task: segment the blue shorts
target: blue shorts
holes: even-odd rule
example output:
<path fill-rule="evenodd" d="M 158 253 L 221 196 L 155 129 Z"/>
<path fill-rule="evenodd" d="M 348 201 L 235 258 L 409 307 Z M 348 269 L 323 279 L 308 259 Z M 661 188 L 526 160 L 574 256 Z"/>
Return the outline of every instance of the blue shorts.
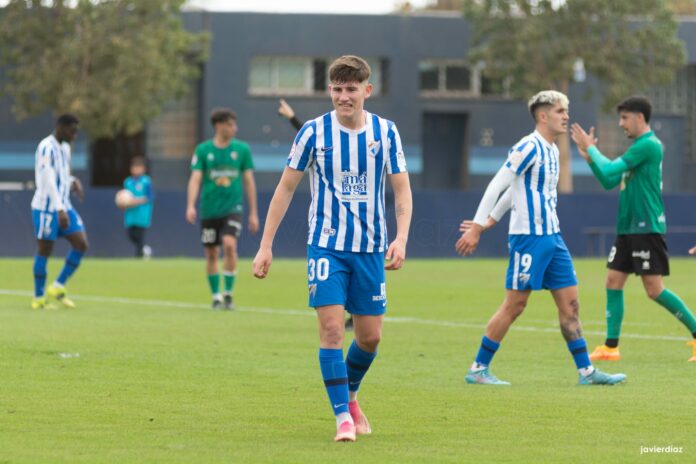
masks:
<path fill-rule="evenodd" d="M 577 279 L 570 254 L 560 234 L 542 236 L 528 235 L 510 235 L 508 244 L 510 256 L 506 279 L 506 290 L 536 290 L 545 289 L 554 290 L 577 285 Z"/>
<path fill-rule="evenodd" d="M 82 219 L 74 209 L 69 209 L 67 213 L 70 221 L 69 225 L 65 230 L 59 227 L 58 212 L 50 212 L 32 209 L 32 214 L 35 233 L 36 238 L 40 240 L 54 241 L 58 238 L 70 235 L 74 233 L 84 231 L 85 229 Z"/>
<path fill-rule="evenodd" d="M 343 305 L 349 313 L 360 315 L 383 315 L 386 311 L 386 293 L 384 263 L 384 252 L 364 253 L 337 251 L 309 245 L 307 251 L 309 305 L 314 308 L 329 305 Z"/>

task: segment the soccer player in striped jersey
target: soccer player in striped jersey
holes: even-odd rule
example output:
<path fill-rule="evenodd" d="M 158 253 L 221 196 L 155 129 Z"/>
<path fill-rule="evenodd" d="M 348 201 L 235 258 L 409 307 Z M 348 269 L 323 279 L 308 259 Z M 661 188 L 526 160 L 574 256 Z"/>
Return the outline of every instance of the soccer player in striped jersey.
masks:
<path fill-rule="evenodd" d="M 562 334 L 572 355 L 579 374 L 579 384 L 617 384 L 625 379 L 625 374 L 609 375 L 595 368 L 590 362 L 580 320 L 577 282 L 571 256 L 562 238 L 556 212 L 559 157 L 555 139 L 568 131 L 568 98 L 558 91 L 546 90 L 534 95 L 527 103 L 537 129 L 523 138 L 509 151 L 507 160 L 490 183 L 480 203 L 472 223 L 455 245 L 458 254 L 469 255 L 475 251 L 482 232 L 494 224 L 502 214 L 493 212 L 497 202 L 504 202 L 502 209 L 512 207 L 509 232 L 509 265 L 507 270 L 505 299 L 488 324 L 477 356 L 465 378 L 467 384 L 510 385 L 496 378 L 488 369 L 493 357 L 513 322 L 523 312 L 532 291 L 546 289 L 550 290 L 557 307 Z"/>
<path fill-rule="evenodd" d="M 674 315 L 688 330 L 693 338 L 689 343 L 694 351 L 689 361 L 696 362 L 696 318 L 679 296 L 665 287 L 662 276 L 669 276 L 669 261 L 665 237 L 666 221 L 662 196 L 662 175 L 663 145 L 651 129 L 649 123 L 653 105 L 645 96 L 633 96 L 627 98 L 618 105 L 619 123 L 627 136 L 635 141 L 625 153 L 614 160 L 607 159 L 597 148 L 593 128 L 587 134 L 577 122 L 572 128 L 572 136 L 578 147 L 581 155 L 589 164 L 595 176 L 607 191 L 620 185 L 619 209 L 617 221 L 617 237 L 609 255 L 607 264 L 606 297 L 607 336 L 604 344 L 597 347 L 589 357 L 594 360 L 620 360 L 618 345 L 624 311 L 623 288 L 631 272 L 640 276 L 647 295 Z"/>
<path fill-rule="evenodd" d="M 32 309 L 49 309 L 53 307 L 47 297 L 67 307 L 74 308 L 74 303 L 68 299 L 65 284 L 77 269 L 87 249 L 87 238 L 82 220 L 71 204 L 70 195 L 73 190 L 82 199 L 83 193 L 81 182 L 70 175 L 71 150 L 70 145 L 76 137 L 79 129 L 79 120 L 73 114 L 64 114 L 58 117 L 54 132 L 40 142 L 35 155 L 35 174 L 36 190 L 31 204 L 34 228 L 38 249 L 33 268 L 35 288 Z M 47 261 L 52 252 L 55 239 L 65 237 L 72 247 L 67 256 L 62 270 L 54 283 L 45 291 L 45 286 L 47 275 Z"/>
<path fill-rule="evenodd" d="M 371 95 L 370 68 L 366 61 L 356 56 L 343 56 L 334 61 L 329 69 L 330 93 L 334 110 L 307 122 L 296 136 L 283 173 L 270 205 L 259 250 L 253 262 L 253 274 L 260 279 L 266 277 L 272 262 L 272 242 L 305 170 L 309 170 L 312 201 L 308 213 L 309 230 L 307 252 L 309 306 L 314 307 L 318 318 L 320 336 L 319 365 L 337 424 L 336 441 L 354 441 L 357 434 L 370 434 L 371 428 L 357 401 L 358 390 L 364 376 L 377 354 L 387 302 L 384 270 L 398 270 L 404 262 L 412 209 L 411 189 L 399 133 L 394 123 L 364 110 L 364 101 Z M 397 229 L 395 240 L 388 244 L 384 200 L 385 179 L 388 175 L 394 192 Z M 353 315 L 355 337 L 344 360 L 343 352 L 344 332 L 343 317 L 344 309 Z"/>
<path fill-rule="evenodd" d="M 278 111 L 279 115 L 285 117 L 294 128 L 298 131 L 301 129 L 304 124 L 300 119 L 298 119 L 293 109 L 282 97 L 279 101 L 279 106 Z M 353 322 L 352 315 L 349 313 L 348 317 L 345 322 L 345 329 L 349 331 L 353 329 Z"/>

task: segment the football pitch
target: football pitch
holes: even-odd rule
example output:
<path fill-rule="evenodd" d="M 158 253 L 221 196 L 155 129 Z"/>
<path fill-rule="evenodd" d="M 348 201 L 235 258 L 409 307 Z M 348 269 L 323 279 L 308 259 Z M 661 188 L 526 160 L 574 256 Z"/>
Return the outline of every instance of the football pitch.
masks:
<path fill-rule="evenodd" d="M 237 312 L 211 311 L 202 259 L 111 260 L 86 258 L 68 288 L 79 308 L 37 312 L 29 309 L 32 281 L 31 259 L 0 259 L 0 463 L 194 463 L 294 462 L 298 463 L 511 462 L 695 462 L 694 386 L 696 363 L 689 363 L 688 332 L 667 311 L 647 299 L 637 278 L 631 278 L 626 289 L 626 307 L 621 362 L 596 364 L 606 371 L 627 373 L 628 383 L 614 387 L 578 386 L 576 369 L 559 331 L 555 308 L 548 292 L 535 293 L 499 349 L 491 369 L 500 378 L 512 382 L 512 387 L 468 386 L 462 380 L 478 348 L 486 322 L 502 300 L 506 261 L 477 259 L 445 260 L 409 260 L 401 271 L 388 274 L 388 313 L 378 357 L 363 382 L 359 399 L 374 431 L 352 444 L 331 442 L 336 429 L 318 368 L 318 334 L 313 310 L 306 307 L 306 271 L 304 260 L 276 260 L 265 282 L 252 278 L 249 259 L 240 263 L 235 295 Z M 575 260 L 580 285 L 581 317 L 590 349 L 604 340 L 604 260 Z M 672 274 L 665 283 L 696 310 L 696 259 L 672 259 Z M 49 283 L 56 276 L 62 260 L 50 260 Z M 655 450 L 671 446 L 671 454 Z"/>

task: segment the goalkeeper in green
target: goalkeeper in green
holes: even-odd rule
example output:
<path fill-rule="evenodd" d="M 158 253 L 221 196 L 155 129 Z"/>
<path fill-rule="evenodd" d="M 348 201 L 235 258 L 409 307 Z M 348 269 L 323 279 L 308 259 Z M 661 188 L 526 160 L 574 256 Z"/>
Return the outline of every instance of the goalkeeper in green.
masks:
<path fill-rule="evenodd" d="M 630 272 L 640 276 L 647 295 L 666 309 L 687 327 L 693 338 L 689 343 L 693 348 L 693 354 L 689 361 L 696 362 L 696 318 L 683 301 L 675 293 L 664 287 L 663 276 L 669 275 L 669 262 L 665 238 L 666 224 L 662 194 L 662 175 L 663 145 L 649 126 L 652 106 L 648 98 L 641 96 L 631 96 L 617 106 L 620 126 L 633 143 L 624 154 L 613 160 L 607 158 L 597 149 L 593 127 L 588 133 L 577 123 L 573 124 L 571 134 L 583 158 L 588 162 L 593 173 L 607 191 L 620 185 L 619 209 L 616 228 L 617 236 L 608 257 L 606 288 L 607 300 L 606 304 L 607 336 L 605 343 L 595 349 L 590 356 L 590 360 L 620 360 L 618 345 L 624 311 L 623 289 Z"/>

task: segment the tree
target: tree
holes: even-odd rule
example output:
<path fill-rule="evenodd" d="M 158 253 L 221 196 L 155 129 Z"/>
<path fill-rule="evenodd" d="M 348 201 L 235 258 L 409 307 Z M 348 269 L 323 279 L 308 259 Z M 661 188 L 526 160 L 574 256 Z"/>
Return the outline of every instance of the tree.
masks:
<path fill-rule="evenodd" d="M 567 93 L 575 72 L 584 69 L 599 80 L 604 110 L 611 108 L 624 97 L 642 91 L 653 85 L 666 84 L 672 81 L 676 72 L 685 64 L 685 46 L 677 37 L 677 24 L 665 0 L 464 0 L 464 15 L 473 26 L 473 45 L 470 51 L 471 62 L 485 62 L 484 74 L 488 77 L 509 82 L 511 95 L 525 98 L 545 88 L 554 89 Z M 559 192 L 572 192 L 569 139 L 567 135 L 559 140 L 561 155 Z"/>
<path fill-rule="evenodd" d="M 192 34 L 183 29 L 180 11 L 183 0 L 95 0 L 51 1 L 10 0 L 0 13 L 0 65 L 4 75 L 4 92 L 14 100 L 13 110 L 18 119 L 41 113 L 48 109 L 58 112 L 70 111 L 78 115 L 87 134 L 93 139 L 129 136 L 141 132 L 147 121 L 158 115 L 166 102 L 182 96 L 190 87 L 190 82 L 199 75 L 200 65 L 206 58 L 207 38 L 206 34 Z"/>

